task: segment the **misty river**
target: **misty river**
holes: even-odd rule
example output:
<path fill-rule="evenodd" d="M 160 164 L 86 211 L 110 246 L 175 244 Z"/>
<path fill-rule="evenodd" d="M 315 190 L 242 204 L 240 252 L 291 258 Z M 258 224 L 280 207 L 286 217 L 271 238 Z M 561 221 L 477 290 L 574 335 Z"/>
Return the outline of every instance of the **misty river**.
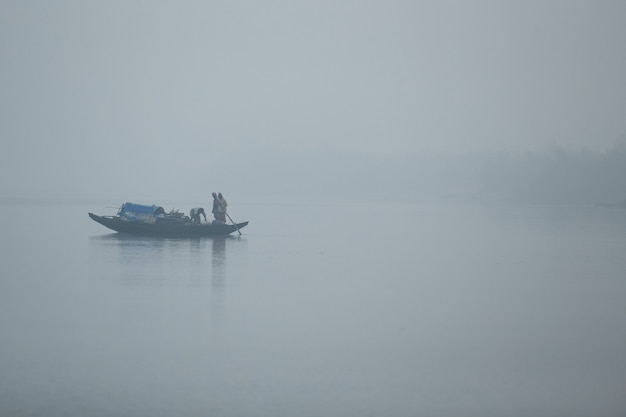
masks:
<path fill-rule="evenodd" d="M 2 202 L 0 285 L 0 415 L 5 416 L 472 416 L 617 416 L 626 413 L 626 210 L 589 206 L 533 206 L 420 203 L 231 203 L 231 216 L 237 221 L 251 220 L 240 238 L 161 239 L 118 235 L 88 219 L 87 212 L 115 214 L 102 203 Z"/>

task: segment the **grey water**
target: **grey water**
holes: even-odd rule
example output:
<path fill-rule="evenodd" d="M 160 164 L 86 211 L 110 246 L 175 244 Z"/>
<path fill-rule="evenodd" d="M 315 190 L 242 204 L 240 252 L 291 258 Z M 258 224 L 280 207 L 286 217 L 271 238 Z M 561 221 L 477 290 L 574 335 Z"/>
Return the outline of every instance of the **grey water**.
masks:
<path fill-rule="evenodd" d="M 587 206 L 533 206 L 415 203 L 231 203 L 231 215 L 236 221 L 251 220 L 241 237 L 190 239 L 161 239 L 116 235 L 87 218 L 87 213 L 112 214 L 101 202 L 3 202 L 0 206 L 0 416 L 622 416 L 626 414 L 626 210 Z"/>

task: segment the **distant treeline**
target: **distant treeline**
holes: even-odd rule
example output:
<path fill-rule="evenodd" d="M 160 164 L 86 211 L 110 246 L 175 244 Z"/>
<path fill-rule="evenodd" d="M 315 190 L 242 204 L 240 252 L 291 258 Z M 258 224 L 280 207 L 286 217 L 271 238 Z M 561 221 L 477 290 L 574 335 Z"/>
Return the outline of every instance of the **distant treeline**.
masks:
<path fill-rule="evenodd" d="M 345 198 L 410 200 L 487 201 L 505 201 L 526 203 L 573 204 L 608 204 L 626 200 L 626 147 L 622 146 L 602 152 L 594 152 L 586 149 L 572 150 L 556 147 L 549 151 L 520 154 L 504 153 L 477 153 L 458 155 L 430 155 L 410 154 L 402 156 L 375 156 L 360 154 L 321 152 L 296 153 L 280 152 L 269 155 L 256 152 L 253 158 L 243 163 L 255 173 L 254 178 L 248 177 L 247 186 L 255 184 L 268 193 L 279 195 L 306 195 L 312 198 Z M 243 182 L 233 187 L 245 186 Z"/>
<path fill-rule="evenodd" d="M 593 152 L 587 149 L 572 150 L 556 147 L 546 152 L 529 152 L 521 155 L 509 153 L 485 154 L 471 154 L 453 157 L 435 157 L 430 161 L 422 157 L 414 157 L 416 167 L 422 163 L 425 167 L 423 172 L 417 171 L 417 177 L 411 183 L 411 195 L 419 196 L 422 188 L 430 197 L 457 200 L 507 201 L 525 203 L 570 204 L 612 204 L 626 199 L 626 147 L 621 146 L 602 152 Z"/>
<path fill-rule="evenodd" d="M 579 149 L 575 150 L 556 147 L 545 152 L 511 153 L 468 153 L 456 155 L 442 154 L 370 155 L 359 151 L 349 152 L 288 150 L 259 145 L 253 149 L 235 150 L 198 155 L 197 160 L 187 161 L 184 167 L 173 159 L 174 168 L 152 165 L 148 162 L 119 169 L 108 169 L 108 165 L 83 171 L 73 170 L 67 175 L 34 176 L 23 179 L 20 175 L 13 175 L 0 184 L 3 199 L 28 198 L 69 199 L 88 198 L 117 203 L 128 201 L 152 203 L 187 199 L 198 202 L 210 200 L 210 191 L 220 191 L 233 198 L 255 201 L 262 199 L 295 198 L 310 201 L 346 200 L 425 201 L 501 201 L 538 204 L 615 204 L 626 200 L 626 146 L 620 146 L 601 152 Z"/>
<path fill-rule="evenodd" d="M 550 152 L 542 154 L 528 153 L 522 156 L 503 155 L 493 155 L 485 158 L 482 169 L 482 194 L 515 201 L 551 203 L 614 203 L 626 199 L 626 147 L 621 146 L 601 153 L 585 150 L 568 150 L 561 148 L 555 148 Z"/>

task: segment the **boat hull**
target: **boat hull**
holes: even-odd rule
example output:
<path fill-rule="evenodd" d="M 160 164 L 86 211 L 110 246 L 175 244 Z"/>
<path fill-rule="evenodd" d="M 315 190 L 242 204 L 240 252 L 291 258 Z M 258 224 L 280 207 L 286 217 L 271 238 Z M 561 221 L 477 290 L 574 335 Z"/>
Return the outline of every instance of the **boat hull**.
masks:
<path fill-rule="evenodd" d="M 92 213 L 88 213 L 91 219 L 110 229 L 120 233 L 139 235 L 171 237 L 191 237 L 228 235 L 246 226 L 248 222 L 244 222 L 230 225 L 219 222 L 200 224 L 185 223 L 172 219 L 159 219 L 154 223 L 147 223 L 135 222 L 124 220 L 117 216 L 99 216 Z"/>

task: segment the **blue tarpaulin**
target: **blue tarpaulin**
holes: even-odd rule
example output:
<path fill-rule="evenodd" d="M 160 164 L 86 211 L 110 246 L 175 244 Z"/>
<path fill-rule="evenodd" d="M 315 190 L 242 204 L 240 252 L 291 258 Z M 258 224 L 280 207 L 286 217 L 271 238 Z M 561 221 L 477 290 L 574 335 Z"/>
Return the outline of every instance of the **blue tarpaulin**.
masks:
<path fill-rule="evenodd" d="M 166 213 L 162 207 L 154 205 L 141 205 L 128 202 L 123 204 L 118 213 L 119 216 L 127 220 L 132 221 L 144 222 L 153 223 L 158 215 Z"/>
<path fill-rule="evenodd" d="M 154 205 L 149 206 L 147 205 L 143 205 L 127 202 L 122 205 L 120 212 L 127 212 L 139 214 L 160 214 L 156 211 L 163 212 L 165 211 L 162 207 Z"/>

